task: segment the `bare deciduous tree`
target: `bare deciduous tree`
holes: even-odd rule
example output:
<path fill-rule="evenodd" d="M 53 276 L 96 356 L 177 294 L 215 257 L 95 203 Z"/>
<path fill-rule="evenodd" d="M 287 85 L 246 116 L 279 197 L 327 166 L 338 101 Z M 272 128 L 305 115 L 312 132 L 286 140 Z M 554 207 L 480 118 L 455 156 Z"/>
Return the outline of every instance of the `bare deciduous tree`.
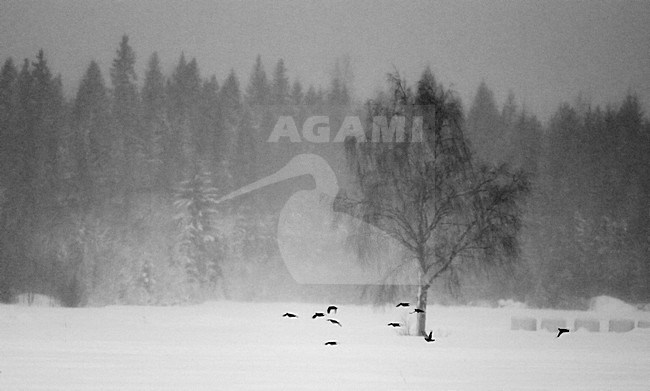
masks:
<path fill-rule="evenodd" d="M 404 142 L 372 142 L 370 134 L 367 141 L 353 145 L 348 143 L 348 151 L 363 199 L 360 203 L 356 203 L 358 215 L 399 241 L 411 256 L 403 262 L 416 262 L 420 270 L 416 307 L 426 310 L 428 289 L 434 281 L 446 273 L 453 278 L 461 267 L 479 268 L 497 264 L 506 264 L 515 260 L 518 249 L 517 237 L 521 224 L 518 203 L 527 192 L 529 185 L 524 173 L 510 173 L 506 167 L 475 167 L 462 131 L 462 111 L 459 102 L 450 91 L 437 84 L 428 68 L 418 83 L 418 91 L 413 95 L 397 74 L 391 76 L 394 95 L 390 100 L 368 105 L 370 118 L 376 115 L 403 115 L 409 124 L 418 116 L 423 118 L 423 142 L 417 142 L 414 134 L 407 134 Z M 425 335 L 426 311 L 417 314 L 417 334 Z M 390 286 L 390 276 L 387 275 L 386 286 Z"/>

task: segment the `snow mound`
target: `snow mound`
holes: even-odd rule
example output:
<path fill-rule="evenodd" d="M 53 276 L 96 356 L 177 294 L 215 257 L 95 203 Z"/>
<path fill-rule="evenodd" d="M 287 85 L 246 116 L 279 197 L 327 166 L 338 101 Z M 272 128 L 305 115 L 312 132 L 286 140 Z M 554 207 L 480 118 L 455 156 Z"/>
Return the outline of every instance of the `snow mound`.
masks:
<path fill-rule="evenodd" d="M 629 314 L 634 313 L 638 310 L 636 307 L 621 300 L 613 297 L 607 296 L 599 296 L 591 299 L 589 303 L 589 310 L 592 311 L 610 314 Z"/>

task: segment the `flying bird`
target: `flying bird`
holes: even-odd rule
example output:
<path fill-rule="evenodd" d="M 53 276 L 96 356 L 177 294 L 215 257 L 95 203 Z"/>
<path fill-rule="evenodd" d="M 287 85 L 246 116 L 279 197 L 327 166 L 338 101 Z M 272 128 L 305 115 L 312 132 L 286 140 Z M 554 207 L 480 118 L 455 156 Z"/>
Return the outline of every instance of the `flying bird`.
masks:
<path fill-rule="evenodd" d="M 286 312 L 286 313 L 282 315 L 282 317 L 295 318 L 299 317 L 298 316 L 292 313 Z"/>
<path fill-rule="evenodd" d="M 401 327 L 400 323 L 394 322 L 390 322 L 392 323 L 388 323 L 387 325 L 393 327 Z"/>
<path fill-rule="evenodd" d="M 329 341 L 325 342 L 326 347 L 327 346 L 331 346 L 338 345 L 338 342 L 336 341 Z"/>
<path fill-rule="evenodd" d="M 333 324 L 339 325 L 341 328 L 342 326 L 339 321 L 336 320 L 331 318 L 329 318 L 326 320 Z"/>
<path fill-rule="evenodd" d="M 569 331 L 569 329 L 563 328 L 558 328 L 558 333 L 556 337 L 557 338 L 558 338 L 564 333 L 570 332 Z"/>
<path fill-rule="evenodd" d="M 434 342 L 435 340 L 432 336 L 433 331 L 430 331 L 427 337 L 426 335 L 424 338 L 424 340 L 427 342 Z"/>
<path fill-rule="evenodd" d="M 406 302 L 401 302 L 397 304 L 396 307 L 409 307 L 410 305 L 410 303 Z"/>
<path fill-rule="evenodd" d="M 319 317 L 324 317 L 325 315 L 321 312 L 316 312 L 312 317 L 312 319 L 315 319 Z"/>
<path fill-rule="evenodd" d="M 334 312 L 336 314 L 338 309 L 339 308 L 333 305 L 332 305 L 327 308 L 327 314 L 330 314 L 330 312 Z"/>
<path fill-rule="evenodd" d="M 415 308 L 417 309 L 413 309 L 415 310 L 411 312 L 411 314 L 416 313 L 425 313 L 425 311 L 421 309 Z"/>

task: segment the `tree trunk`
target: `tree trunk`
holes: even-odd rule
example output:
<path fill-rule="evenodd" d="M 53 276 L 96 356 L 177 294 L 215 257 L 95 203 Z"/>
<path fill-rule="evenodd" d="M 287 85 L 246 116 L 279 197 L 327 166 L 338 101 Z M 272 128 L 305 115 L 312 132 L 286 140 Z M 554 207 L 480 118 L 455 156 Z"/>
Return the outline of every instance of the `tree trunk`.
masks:
<path fill-rule="evenodd" d="M 418 289 L 417 306 L 415 307 L 422 310 L 426 312 L 417 313 L 415 314 L 417 318 L 416 329 L 417 334 L 423 336 L 427 336 L 426 327 L 426 319 L 427 297 L 428 290 L 429 286 L 428 282 L 424 280 L 424 276 L 420 276 L 420 283 Z"/>

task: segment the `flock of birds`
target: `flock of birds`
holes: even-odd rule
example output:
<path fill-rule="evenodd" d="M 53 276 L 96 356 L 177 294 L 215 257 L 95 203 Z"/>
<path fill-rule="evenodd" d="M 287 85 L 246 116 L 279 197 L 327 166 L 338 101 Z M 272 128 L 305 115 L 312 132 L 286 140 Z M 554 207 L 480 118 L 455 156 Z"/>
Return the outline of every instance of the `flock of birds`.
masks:
<path fill-rule="evenodd" d="M 338 306 L 330 305 L 326 311 L 326 315 L 337 314 Z M 436 341 L 433 337 L 433 331 L 429 331 L 428 335 L 424 335 L 424 340 L 428 343 Z M 336 319 L 328 317 L 326 320 L 332 324 L 342 327 L 342 324 Z M 321 318 L 327 316 L 322 312 L 316 312 L 310 317 L 313 319 Z M 570 330 L 566 328 L 558 328 L 558 333 L 556 338 L 558 338 L 563 334 L 569 332 Z M 299 318 L 296 314 L 290 312 L 286 312 L 281 316 L 288 318 Z M 387 326 L 395 328 L 402 327 L 402 324 L 398 322 L 389 322 Z M 325 342 L 325 346 L 333 346 L 338 345 L 338 341 L 333 340 Z M 397 308 L 402 307 L 410 307 L 410 303 L 406 302 L 401 302 L 396 305 Z M 424 313 L 425 311 L 416 307 L 410 314 L 415 314 Z"/>
<path fill-rule="evenodd" d="M 331 314 L 337 314 L 338 306 L 330 305 L 325 312 L 316 312 L 310 317 L 313 319 L 324 317 Z M 433 337 L 433 331 L 429 331 L 428 335 L 423 336 L 426 342 L 434 342 L 435 340 Z M 328 316 L 325 320 L 342 328 L 342 324 L 337 320 Z M 290 312 L 286 312 L 281 316 L 288 318 L 298 318 L 298 315 Z M 397 328 L 402 327 L 402 324 L 398 322 L 391 322 L 386 325 L 390 327 Z M 338 345 L 338 342 L 334 340 L 326 341 L 324 345 L 329 346 L 333 346 Z M 410 307 L 410 303 L 406 302 L 401 302 L 396 305 L 397 308 L 402 307 Z M 415 314 L 424 313 L 425 311 L 416 307 L 410 314 Z"/>

